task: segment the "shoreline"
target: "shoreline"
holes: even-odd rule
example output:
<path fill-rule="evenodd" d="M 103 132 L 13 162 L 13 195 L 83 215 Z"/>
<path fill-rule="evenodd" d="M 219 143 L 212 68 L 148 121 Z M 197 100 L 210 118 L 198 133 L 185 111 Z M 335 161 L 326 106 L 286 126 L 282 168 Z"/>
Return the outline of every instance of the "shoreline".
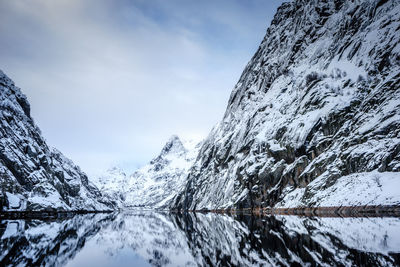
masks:
<path fill-rule="evenodd" d="M 71 211 L 0 211 L 0 220 L 11 219 L 55 219 L 70 218 L 76 215 L 88 214 L 103 213 L 112 213 L 117 211 L 115 210 L 101 210 L 97 211 L 91 210 L 73 210 Z"/>
<path fill-rule="evenodd" d="M 289 215 L 311 217 L 400 217 L 400 205 L 366 205 L 364 206 L 342 206 L 320 207 L 307 207 L 285 208 L 268 208 L 226 209 L 198 210 L 168 210 L 172 213 L 184 213 L 188 212 L 195 213 L 212 213 L 232 215 L 243 215 L 264 216 Z M 72 211 L 0 211 L 0 220 L 13 219 L 57 219 L 70 218 L 76 215 L 88 214 L 107 213 L 121 212 L 121 210 L 101 210 L 97 211 L 89 210 L 76 210 Z M 158 211 L 156 210 L 147 210 L 150 211 Z"/>
<path fill-rule="evenodd" d="M 334 206 L 328 207 L 292 208 L 278 208 L 264 209 L 263 212 L 264 214 L 277 215 L 294 215 L 324 217 L 400 217 L 400 206 L 392 205 L 383 206 L 379 205 L 368 205 L 364 206 Z"/>
<path fill-rule="evenodd" d="M 254 215 L 259 216 L 282 215 L 290 215 L 312 217 L 400 217 L 400 205 L 367 205 L 363 206 L 342 206 L 320 207 L 307 207 L 285 208 L 269 208 L 227 209 L 199 210 L 189 210 L 185 211 L 179 210 L 172 210 L 172 212 L 180 213 L 184 212 L 205 213 L 211 212 L 212 213 L 236 215 Z"/>

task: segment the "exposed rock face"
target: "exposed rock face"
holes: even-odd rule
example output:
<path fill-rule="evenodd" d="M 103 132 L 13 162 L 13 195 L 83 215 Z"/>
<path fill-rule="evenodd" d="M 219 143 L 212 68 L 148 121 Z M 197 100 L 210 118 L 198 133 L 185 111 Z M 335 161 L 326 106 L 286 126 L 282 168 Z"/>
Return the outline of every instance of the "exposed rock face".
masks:
<path fill-rule="evenodd" d="M 4 73 L 0 70 L 0 210 L 42 210 L 46 209 L 53 210 L 106 210 L 113 206 L 111 202 L 105 199 L 97 188 L 88 182 L 88 177 L 73 162 L 65 157 L 58 151 L 49 147 L 42 136 L 40 130 L 35 124 L 30 115 L 30 106 L 25 96 Z"/>
<path fill-rule="evenodd" d="M 316 194 L 328 189 L 344 177 L 351 177 L 355 173 L 376 171 L 377 182 L 389 172 L 397 172 L 400 180 L 400 6 L 399 0 L 336 1 L 298 0 L 283 5 L 279 8 L 258 50 L 246 67 L 231 95 L 224 118 L 212 131 L 201 148 L 199 156 L 190 172 L 185 190 L 175 201 L 173 207 L 181 209 L 212 209 L 262 207 L 279 205 L 285 206 L 284 197 L 292 193 L 291 205 L 295 202 L 297 206 L 319 206 L 321 201 Z M 379 182 L 370 184 L 379 192 Z M 363 198 L 362 192 L 358 197 Z"/>
<path fill-rule="evenodd" d="M 178 193 L 182 191 L 187 181 L 187 175 L 198 153 L 200 145 L 193 142 L 183 142 L 176 136 L 172 136 L 166 144 L 159 155 L 148 164 L 136 171 L 130 176 L 128 188 L 125 199 L 124 206 L 129 207 L 161 208 L 169 206 L 172 200 Z"/>

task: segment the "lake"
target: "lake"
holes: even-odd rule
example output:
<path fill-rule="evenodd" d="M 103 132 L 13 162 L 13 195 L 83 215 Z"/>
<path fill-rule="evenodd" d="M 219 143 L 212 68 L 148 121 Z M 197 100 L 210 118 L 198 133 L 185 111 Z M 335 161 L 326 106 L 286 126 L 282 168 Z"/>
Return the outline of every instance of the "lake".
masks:
<path fill-rule="evenodd" d="M 199 213 L 175 214 L 150 211 L 131 211 L 121 213 L 76 215 L 69 218 L 38 220 L 1 220 L 0 225 L 0 266 L 34 265 L 55 266 L 216 266 L 275 266 L 334 265 L 383 266 L 400 265 L 400 218 L 361 218 L 278 216 L 269 216 L 259 217 L 248 215 L 226 215 L 211 213 Z"/>

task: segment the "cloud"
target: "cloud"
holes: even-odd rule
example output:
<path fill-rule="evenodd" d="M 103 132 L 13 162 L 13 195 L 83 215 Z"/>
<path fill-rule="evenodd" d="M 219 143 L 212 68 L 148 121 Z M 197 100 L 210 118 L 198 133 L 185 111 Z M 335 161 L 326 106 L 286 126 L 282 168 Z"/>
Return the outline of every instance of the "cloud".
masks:
<path fill-rule="evenodd" d="M 1 68 L 24 90 L 31 103 L 33 116 L 49 143 L 57 147 L 90 174 L 94 174 L 114 164 L 123 164 L 130 171 L 149 160 L 157 154 L 170 135 L 177 134 L 187 138 L 205 137 L 213 125 L 221 119 L 231 91 L 243 68 L 262 39 L 268 23 L 280 2 L 260 1 L 183 1 L 139 0 L 135 1 L 87 0 L 30 0 L 10 1 L 0 0 L 0 48 Z"/>

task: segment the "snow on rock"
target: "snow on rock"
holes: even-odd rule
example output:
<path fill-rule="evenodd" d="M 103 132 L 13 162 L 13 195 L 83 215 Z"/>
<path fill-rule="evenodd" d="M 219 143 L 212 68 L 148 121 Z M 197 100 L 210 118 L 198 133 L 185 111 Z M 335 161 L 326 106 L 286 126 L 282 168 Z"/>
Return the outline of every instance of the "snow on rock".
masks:
<path fill-rule="evenodd" d="M 288 191 L 283 200 L 276 204 L 276 207 L 293 207 L 306 206 L 311 207 L 348 206 L 381 205 L 400 205 L 400 184 L 399 173 L 393 172 L 379 172 L 375 170 L 371 172 L 356 173 L 340 177 L 332 185 L 326 189 L 322 188 L 328 183 L 329 175 L 323 174 L 308 184 L 307 188 L 285 189 Z M 304 197 L 309 194 L 313 195 L 310 197 Z"/>
<path fill-rule="evenodd" d="M 128 188 L 124 205 L 128 207 L 163 208 L 168 206 L 177 193 L 182 191 L 187 181 L 187 174 L 197 155 L 201 144 L 196 144 L 192 141 L 182 142 L 178 136 L 172 136 L 166 144 L 159 155 L 148 164 L 136 171 L 130 176 Z"/>
<path fill-rule="evenodd" d="M 118 206 L 121 207 L 124 203 L 128 185 L 128 177 L 123 170 L 117 167 L 113 167 L 98 177 L 92 180 L 93 182 L 103 194 L 107 195 L 110 198 L 117 202 Z"/>
<path fill-rule="evenodd" d="M 113 207 L 113 202 L 103 197 L 99 190 L 88 181 L 88 177 L 70 160 L 63 156 L 61 152 L 48 146 L 30 115 L 30 106 L 25 96 L 17 86 L 0 70 L 0 210 L 14 211 L 21 210 L 107 210 Z"/>
<path fill-rule="evenodd" d="M 126 175 L 121 169 L 115 167 L 107 171 L 102 175 L 93 180 L 97 187 L 106 195 L 117 202 L 120 209 L 139 208 L 146 208 L 150 209 L 157 208 L 166 208 L 175 196 L 176 198 L 177 193 L 182 191 L 187 181 L 187 174 L 197 155 L 200 144 L 193 141 L 181 141 L 178 136 L 173 135 L 168 141 L 162 149 L 159 155 L 152 160 L 146 165 L 142 167 L 130 175 Z"/>
<path fill-rule="evenodd" d="M 246 67 L 231 94 L 227 109 L 221 122 L 215 126 L 201 147 L 199 156 L 190 171 L 186 188 L 174 201 L 172 208 L 185 209 L 214 209 L 260 207 L 272 206 L 289 196 L 308 205 L 321 196 L 329 197 L 336 185 L 337 195 L 348 190 L 344 181 L 355 179 L 369 181 L 369 172 L 394 172 L 391 176 L 382 175 L 382 179 L 400 179 L 400 16 L 400 0 L 336 1 L 296 1 L 286 2 L 279 8 L 259 48 Z M 376 204 L 388 203 L 384 200 L 389 191 L 381 191 L 377 183 L 367 182 L 369 195 L 358 194 L 359 200 L 339 198 L 342 204 L 365 203 L 360 199 L 374 199 Z M 391 194 L 389 203 L 399 201 L 398 195 Z M 313 190 L 314 184 L 319 182 L 318 190 Z"/>

